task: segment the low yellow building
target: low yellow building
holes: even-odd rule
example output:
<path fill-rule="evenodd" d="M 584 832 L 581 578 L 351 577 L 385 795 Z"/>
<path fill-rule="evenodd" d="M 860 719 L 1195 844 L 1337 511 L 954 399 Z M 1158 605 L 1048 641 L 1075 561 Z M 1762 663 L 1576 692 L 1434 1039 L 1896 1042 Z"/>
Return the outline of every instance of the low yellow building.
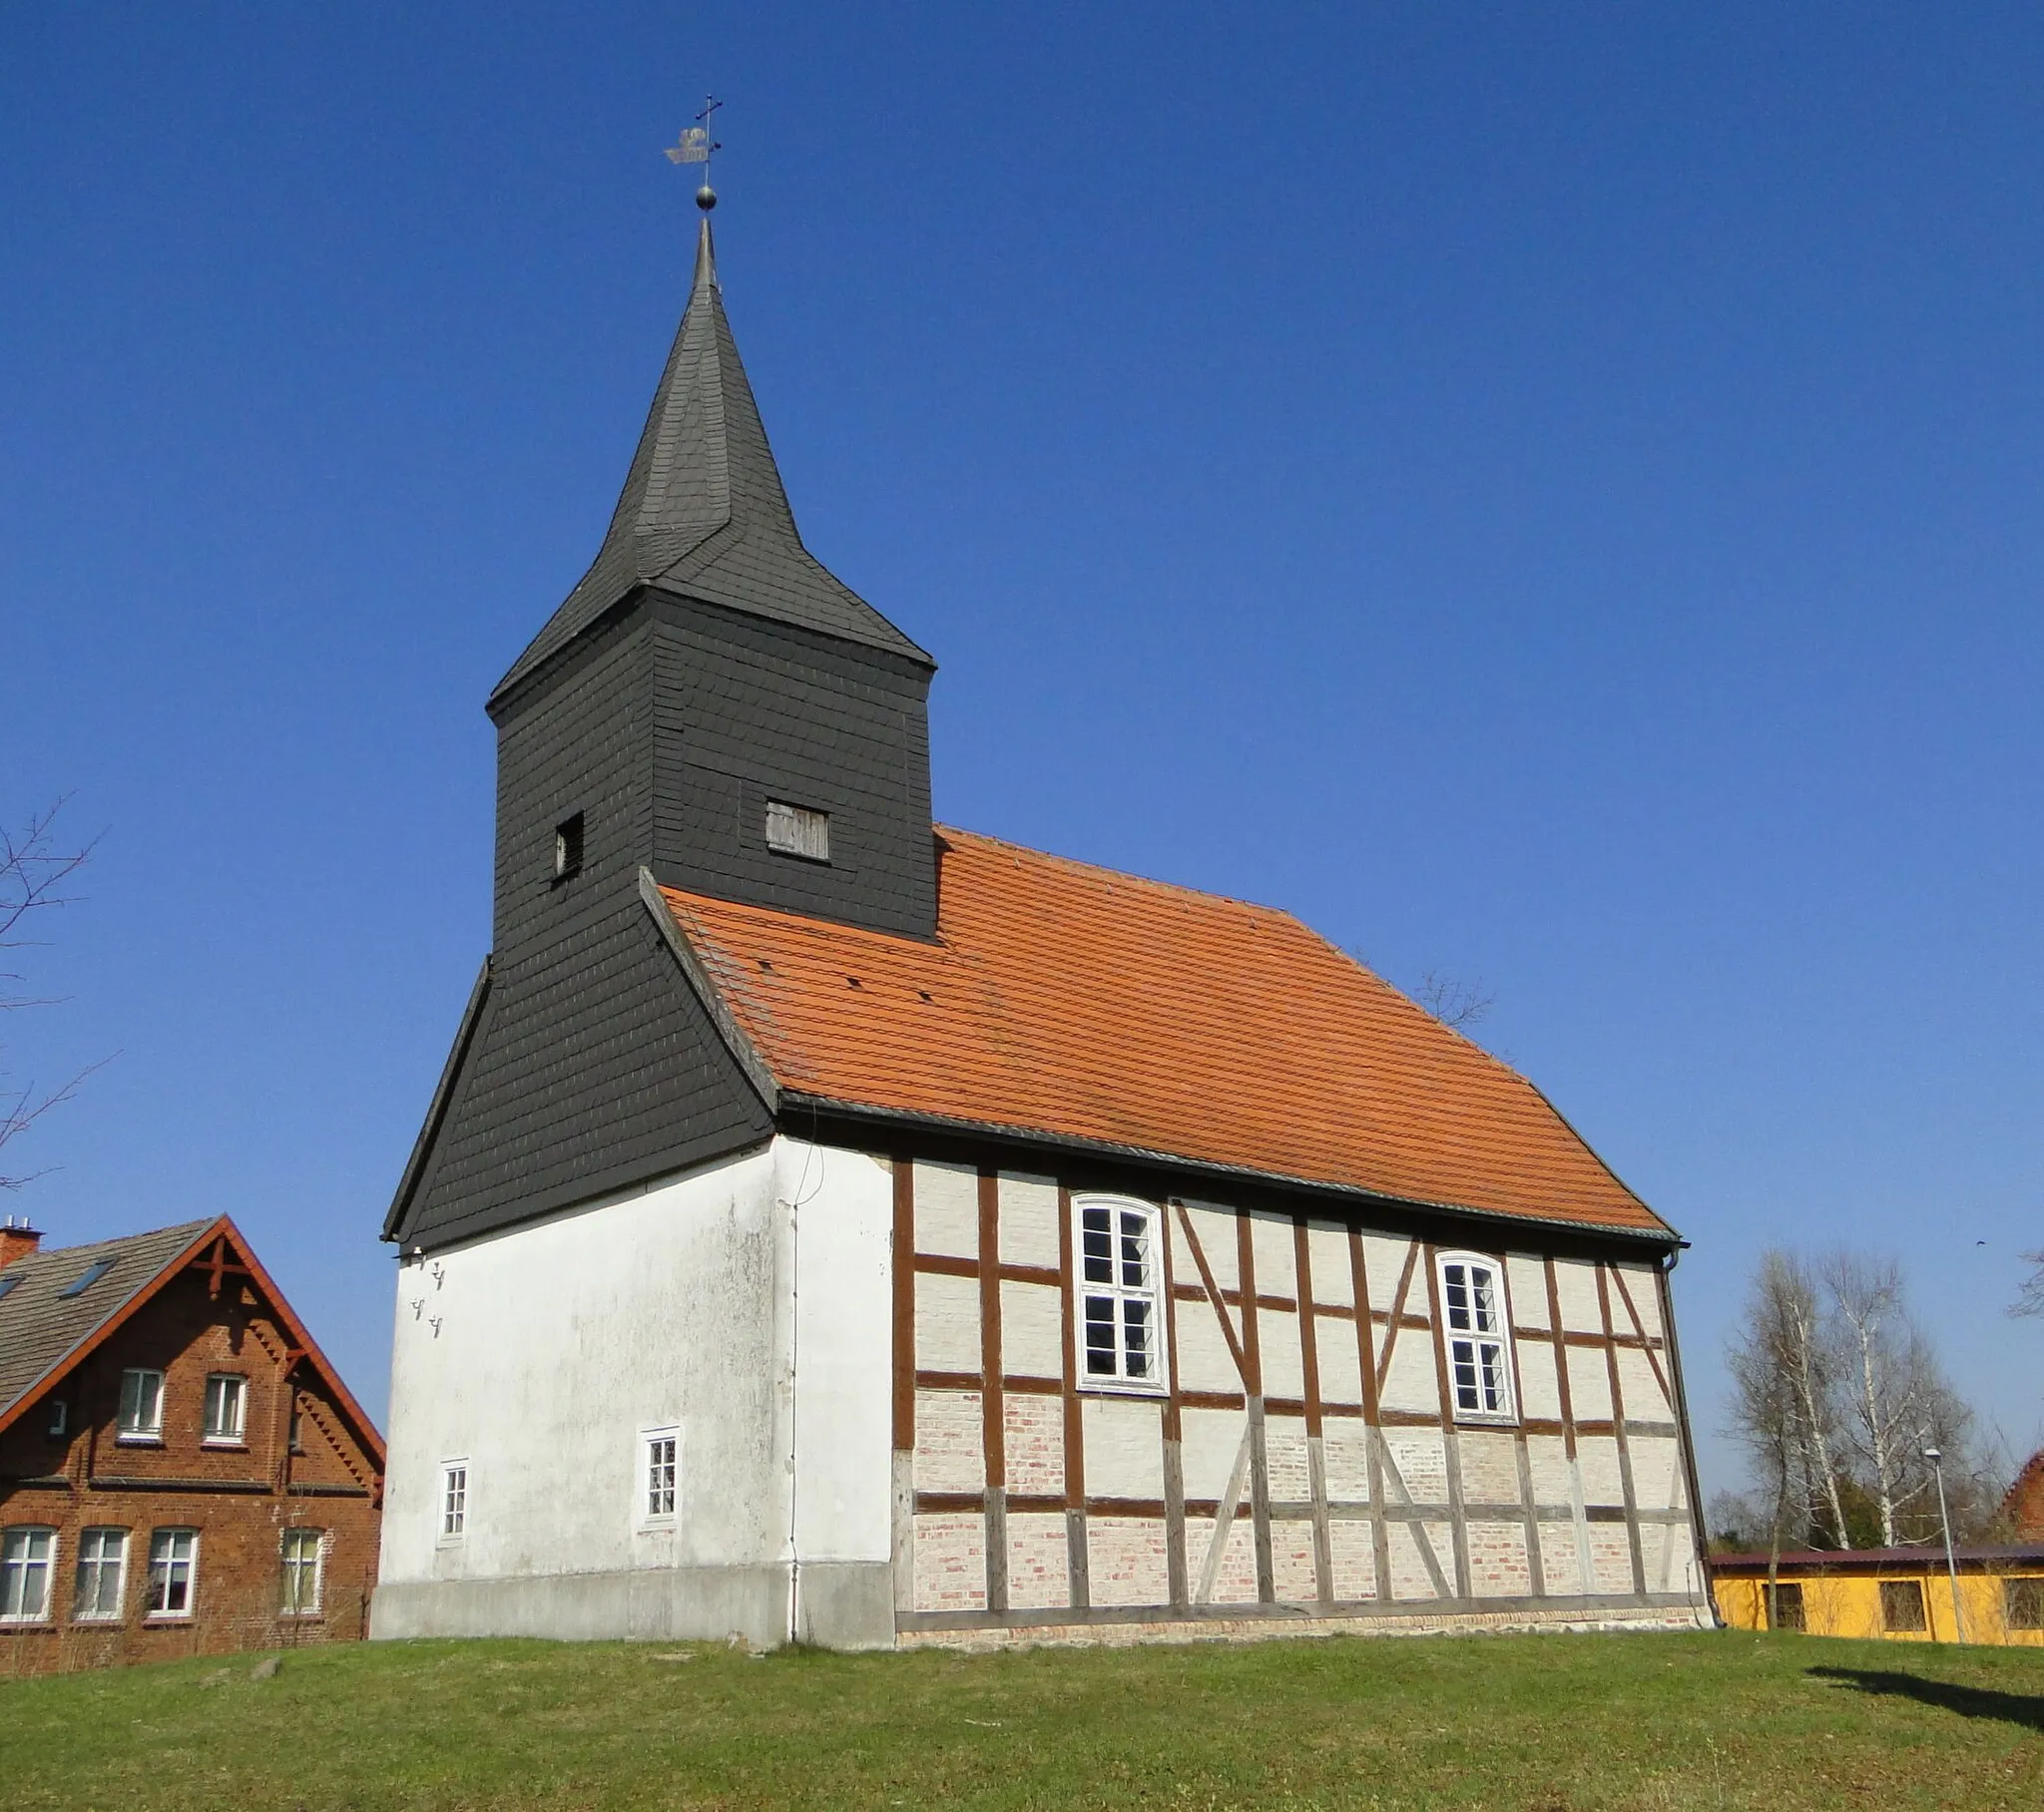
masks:
<path fill-rule="evenodd" d="M 1768 1554 L 1713 1555 L 1709 1562 L 1717 1607 L 1729 1626 L 1746 1629 L 1788 1628 L 1815 1634 L 1862 1638 L 2044 1645 L 2044 1546 L 1957 1550 L 1957 1604 L 1944 1551 L 1939 1547 L 1837 1552 L 1795 1551 L 1778 1557 L 1775 1614 L 1770 1616 Z"/>

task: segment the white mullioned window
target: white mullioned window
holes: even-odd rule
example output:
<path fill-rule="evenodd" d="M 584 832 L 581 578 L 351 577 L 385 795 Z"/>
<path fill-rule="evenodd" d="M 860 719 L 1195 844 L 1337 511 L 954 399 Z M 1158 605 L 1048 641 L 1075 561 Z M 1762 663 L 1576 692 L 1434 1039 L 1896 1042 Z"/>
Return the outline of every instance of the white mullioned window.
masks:
<path fill-rule="evenodd" d="M 81 1621 L 121 1620 L 124 1607 L 129 1532 L 123 1528 L 98 1527 L 81 1530 L 75 1576 L 72 1616 Z"/>
<path fill-rule="evenodd" d="M 196 1591 L 196 1574 L 198 1555 L 198 1531 L 187 1528 L 158 1529 L 152 1533 L 149 1564 L 147 1614 L 152 1617 L 188 1618 L 193 1614 Z"/>
<path fill-rule="evenodd" d="M 282 1531 L 280 1537 L 281 1614 L 293 1616 L 316 1615 L 321 1607 L 325 1532 L 317 1529 L 293 1528 Z"/>
<path fill-rule="evenodd" d="M 1162 1211 L 1152 1204 L 1116 1197 L 1080 1196 L 1074 1200 L 1078 1253 L 1082 1385 L 1162 1391 L 1166 1383 L 1162 1346 Z"/>
<path fill-rule="evenodd" d="M 1458 1419 L 1514 1419 L 1508 1317 L 1501 1263 L 1477 1254 L 1459 1252 L 1442 1254 L 1438 1259 L 1453 1412 Z"/>
<path fill-rule="evenodd" d="M 640 1462 L 638 1499 L 638 1520 L 644 1526 L 666 1526 L 674 1523 L 678 1507 L 680 1432 L 675 1426 L 644 1430 L 640 1438 Z"/>
<path fill-rule="evenodd" d="M 244 1437 L 247 1391 L 247 1379 L 239 1374 L 215 1373 L 208 1377 L 205 1402 L 204 1441 L 210 1444 L 240 1444 Z"/>
<path fill-rule="evenodd" d="M 465 1459 L 443 1462 L 441 1469 L 441 1488 L 439 1510 L 439 1540 L 444 1543 L 460 1542 L 465 1536 L 468 1489 L 468 1464 Z"/>
<path fill-rule="evenodd" d="M 49 1617 L 52 1580 L 56 1557 L 56 1531 L 48 1527 L 20 1526 L 0 1530 L 0 1623 L 42 1622 Z"/>
<path fill-rule="evenodd" d="M 122 1373 L 116 1439 L 130 1441 L 155 1441 L 161 1438 L 163 1422 L 164 1374 L 158 1370 L 131 1367 Z"/>

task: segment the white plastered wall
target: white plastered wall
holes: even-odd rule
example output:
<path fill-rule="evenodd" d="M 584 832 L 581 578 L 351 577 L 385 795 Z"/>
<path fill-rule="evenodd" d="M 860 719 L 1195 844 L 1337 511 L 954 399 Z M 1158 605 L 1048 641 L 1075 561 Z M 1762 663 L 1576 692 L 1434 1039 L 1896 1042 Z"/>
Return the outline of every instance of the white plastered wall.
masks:
<path fill-rule="evenodd" d="M 625 1194 L 399 1265 L 382 1563 L 372 1632 L 670 1636 L 739 1633 L 760 1644 L 798 1634 L 843 1643 L 891 1640 L 889 1554 L 890 1177 L 884 1163 L 862 1154 L 778 1137 L 766 1147 Z M 679 1503 L 671 1528 L 644 1519 L 644 1433 L 667 1426 L 679 1430 Z M 458 1543 L 440 1537 L 441 1469 L 456 1459 L 468 1466 L 467 1527 Z"/>

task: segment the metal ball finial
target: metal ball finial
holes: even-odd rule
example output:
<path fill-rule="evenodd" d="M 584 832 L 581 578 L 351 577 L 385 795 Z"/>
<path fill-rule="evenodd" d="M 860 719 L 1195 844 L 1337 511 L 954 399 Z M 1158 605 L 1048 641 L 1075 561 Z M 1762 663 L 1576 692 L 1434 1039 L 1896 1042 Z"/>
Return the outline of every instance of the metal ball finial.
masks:
<path fill-rule="evenodd" d="M 718 198 L 713 188 L 706 184 L 697 191 L 695 199 L 697 206 L 707 214 L 717 206 Z"/>

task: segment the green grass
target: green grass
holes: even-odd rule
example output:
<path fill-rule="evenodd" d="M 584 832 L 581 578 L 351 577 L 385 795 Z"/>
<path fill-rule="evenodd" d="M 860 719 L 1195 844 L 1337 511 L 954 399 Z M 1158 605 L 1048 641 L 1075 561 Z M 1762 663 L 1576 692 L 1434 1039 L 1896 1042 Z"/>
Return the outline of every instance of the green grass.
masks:
<path fill-rule="evenodd" d="M 792 1651 L 758 1659 L 720 1648 L 500 1641 L 357 1644 L 290 1653 L 273 1679 L 211 1659 L 0 1684 L 0 1803 L 11 1812 L 56 1808 L 416 1808 L 864 1807 L 1299 1809 L 1318 1807 L 1590 1808 L 2044 1807 L 2044 1650 L 1970 1650 L 1726 1633 L 1714 1635 L 1344 1639 L 1138 1649 L 850 1656 Z"/>

